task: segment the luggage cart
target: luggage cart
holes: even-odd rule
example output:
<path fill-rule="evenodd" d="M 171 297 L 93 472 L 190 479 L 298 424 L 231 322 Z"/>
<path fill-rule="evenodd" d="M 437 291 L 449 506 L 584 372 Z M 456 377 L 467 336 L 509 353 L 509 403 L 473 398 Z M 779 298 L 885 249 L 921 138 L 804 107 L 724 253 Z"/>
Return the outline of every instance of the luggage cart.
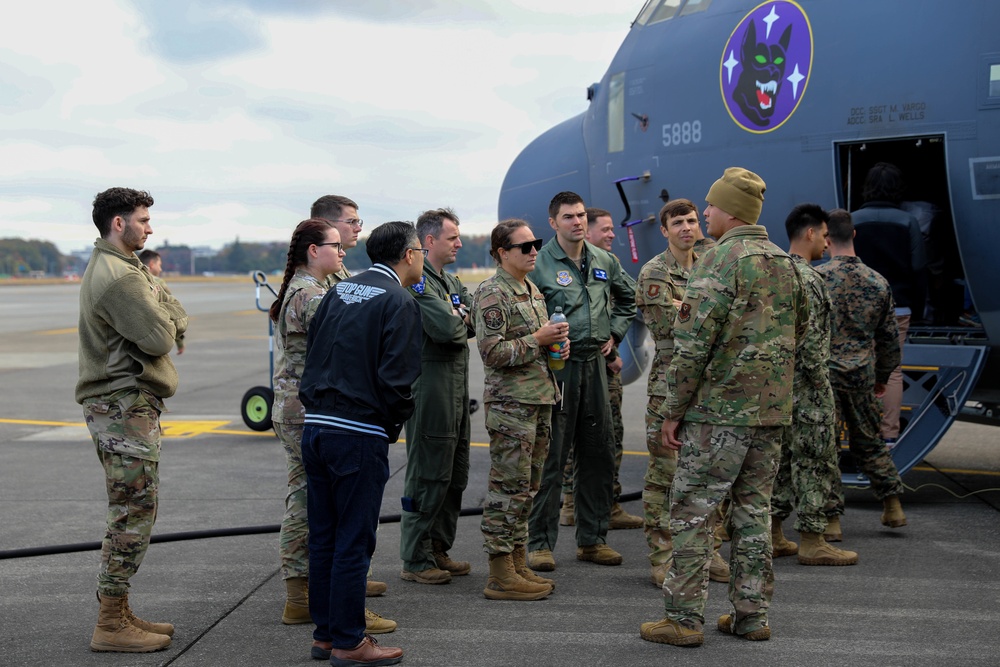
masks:
<path fill-rule="evenodd" d="M 269 381 L 268 386 L 256 386 L 249 389 L 243 396 L 241 406 L 241 416 L 247 427 L 256 431 L 266 431 L 272 429 L 272 409 L 274 397 L 273 388 L 274 344 L 274 325 L 268 315 Z M 265 288 L 277 299 L 277 293 L 267 281 L 266 273 L 258 270 L 253 272 L 251 276 L 255 284 L 256 302 L 257 310 L 267 313 L 269 308 L 261 304 L 261 289 Z"/>

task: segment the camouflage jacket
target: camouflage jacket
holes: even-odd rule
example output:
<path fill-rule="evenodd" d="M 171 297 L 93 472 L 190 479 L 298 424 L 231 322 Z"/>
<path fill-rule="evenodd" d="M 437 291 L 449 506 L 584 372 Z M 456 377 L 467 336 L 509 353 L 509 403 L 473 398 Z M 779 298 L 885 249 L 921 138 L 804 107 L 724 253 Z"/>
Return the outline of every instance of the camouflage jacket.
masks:
<path fill-rule="evenodd" d="M 643 319 L 650 331 L 655 344 L 655 352 L 649 373 L 647 392 L 649 396 L 667 396 L 666 371 L 670 363 L 673 351 L 673 328 L 677 310 L 673 301 L 681 301 L 691 271 L 682 267 L 668 249 L 645 264 L 639 273 L 636 291 L 636 304 L 643 314 Z"/>
<path fill-rule="evenodd" d="M 571 344 L 571 357 L 580 360 L 587 360 L 598 354 L 601 346 L 613 337 L 617 344 L 622 341 L 635 314 L 635 287 L 630 277 L 626 274 L 615 256 L 585 241 L 583 270 L 567 256 L 554 236 L 538 253 L 535 268 L 528 276 L 545 296 L 548 312 L 551 316 L 556 307 L 561 307 L 568 320 Z"/>
<path fill-rule="evenodd" d="M 759 225 L 741 225 L 723 235 L 716 246 L 706 252 L 692 272 L 674 327 L 675 350 L 667 373 L 668 393 L 663 405 L 663 416 L 669 420 L 735 426 L 770 426 L 791 424 L 792 410 L 792 381 L 796 340 L 804 334 L 810 312 L 803 285 L 790 257 L 768 240 L 766 229 Z"/>
<path fill-rule="evenodd" d="M 876 382 L 885 383 L 893 369 L 900 364 L 901 356 L 894 305 L 890 288 L 885 279 L 855 256 L 835 256 L 828 262 L 817 267 L 817 271 L 825 278 L 832 305 L 831 320 L 831 353 L 830 360 L 831 382 L 835 388 L 850 390 L 871 390 Z"/>
<path fill-rule="evenodd" d="M 816 424 L 832 423 L 835 408 L 829 370 L 831 329 L 830 324 L 830 314 L 831 308 L 824 278 L 804 258 L 793 254 L 792 258 L 803 282 L 809 303 L 809 319 L 805 335 L 799 339 L 796 347 L 793 389 L 794 421 Z"/>
<path fill-rule="evenodd" d="M 522 284 L 502 268 L 498 268 L 495 275 L 482 283 L 473 297 L 473 318 L 479 350 L 485 366 L 485 381 L 484 402 L 503 401 L 516 401 L 528 404 L 552 405 L 557 401 L 558 393 L 553 373 L 548 367 L 546 354 L 532 334 L 548 321 L 545 297 L 537 287 L 528 279 Z"/>
<path fill-rule="evenodd" d="M 272 421 L 283 423 L 303 423 L 305 411 L 299 399 L 299 387 L 305 361 L 308 327 L 328 289 L 328 279 L 321 282 L 300 267 L 289 282 L 274 333 L 274 370 L 273 379 L 274 401 L 272 411 Z"/>

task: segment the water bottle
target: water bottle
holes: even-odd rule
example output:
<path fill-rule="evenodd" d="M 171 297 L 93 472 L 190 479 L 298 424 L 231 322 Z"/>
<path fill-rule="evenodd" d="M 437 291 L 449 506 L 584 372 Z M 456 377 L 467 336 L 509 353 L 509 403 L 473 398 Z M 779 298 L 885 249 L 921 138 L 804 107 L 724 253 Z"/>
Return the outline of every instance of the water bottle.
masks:
<path fill-rule="evenodd" d="M 548 347 L 548 357 L 547 359 L 549 368 L 553 370 L 560 370 L 564 368 L 565 362 L 561 356 L 562 347 L 566 344 L 563 342 L 550 344 Z M 561 307 L 556 307 L 550 321 L 554 323 L 563 323 L 568 321 L 563 312 Z"/>

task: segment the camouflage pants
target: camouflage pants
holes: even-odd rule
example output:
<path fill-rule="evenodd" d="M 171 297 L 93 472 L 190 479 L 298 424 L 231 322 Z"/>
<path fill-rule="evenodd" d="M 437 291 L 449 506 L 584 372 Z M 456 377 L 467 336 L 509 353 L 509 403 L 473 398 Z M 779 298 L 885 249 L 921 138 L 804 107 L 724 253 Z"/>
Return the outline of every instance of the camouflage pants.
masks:
<path fill-rule="evenodd" d="M 876 498 L 881 500 L 888 496 L 903 494 L 903 486 L 898 471 L 880 434 L 880 418 L 877 400 L 871 390 L 861 391 L 848 391 L 834 388 L 834 393 L 838 423 L 846 422 L 850 451 L 860 471 L 868 477 Z M 839 474 L 824 511 L 829 516 L 844 513 L 844 498 Z"/>
<path fill-rule="evenodd" d="M 767 612 L 773 592 L 772 552 L 769 511 L 772 486 L 778 463 L 782 427 L 715 426 L 706 424 L 683 423 L 679 436 L 683 443 L 671 492 L 670 528 L 673 545 L 673 564 L 663 584 L 666 616 L 688 627 L 700 629 L 704 620 L 714 528 L 718 519 L 717 506 L 731 493 L 732 547 L 730 561 L 731 573 L 729 597 L 734 609 L 736 634 L 743 634 L 767 626 Z"/>
<path fill-rule="evenodd" d="M 528 516 L 541 483 L 543 467 L 550 447 L 552 406 L 546 405 L 530 405 L 517 402 L 487 402 L 486 407 L 486 426 L 490 436 L 490 450 L 491 466 L 481 527 L 484 537 L 484 550 L 491 554 L 512 552 L 515 546 L 527 544 L 528 535 Z"/>
<path fill-rule="evenodd" d="M 307 498 L 307 480 L 302 460 L 301 447 L 303 424 L 273 422 L 273 427 L 285 450 L 288 475 L 287 492 L 285 502 L 285 509 L 279 533 L 279 554 L 283 579 L 308 577 L 309 569 Z"/>
<path fill-rule="evenodd" d="M 129 389 L 106 396 L 84 400 L 83 413 L 104 470 L 108 500 L 107 525 L 102 544 L 101 568 L 98 577 L 98 593 L 110 597 L 120 597 L 128 592 L 130 578 L 137 572 L 148 548 L 157 510 L 158 462 L 160 447 L 160 429 L 159 420 L 162 404 L 159 400 L 143 392 Z"/>
<path fill-rule="evenodd" d="M 824 508 L 840 475 L 837 459 L 837 445 L 834 423 L 817 424 L 798 421 L 783 431 L 781 457 L 772 495 L 771 516 L 781 521 L 787 519 L 794 508 L 797 515 L 794 527 L 797 532 L 823 533 L 828 525 Z"/>
<path fill-rule="evenodd" d="M 615 460 L 615 467 L 613 489 L 613 503 L 620 502 L 622 488 L 619 477 L 623 454 L 624 428 L 622 414 L 623 390 L 620 374 L 607 371 L 610 411 Z M 571 449 L 563 474 L 563 494 L 573 493 L 573 455 Z"/>
<path fill-rule="evenodd" d="M 645 537 L 650 549 L 649 558 L 652 565 L 660 565 L 671 561 L 672 547 L 669 525 L 669 504 L 670 490 L 677 466 L 677 453 L 669 450 L 667 456 L 657 456 L 652 453 L 664 450 L 661 441 L 661 431 L 663 420 L 658 411 L 666 398 L 661 396 L 649 396 L 645 420 L 647 444 L 650 453 L 648 465 L 644 478 L 645 483 L 642 494 Z"/>

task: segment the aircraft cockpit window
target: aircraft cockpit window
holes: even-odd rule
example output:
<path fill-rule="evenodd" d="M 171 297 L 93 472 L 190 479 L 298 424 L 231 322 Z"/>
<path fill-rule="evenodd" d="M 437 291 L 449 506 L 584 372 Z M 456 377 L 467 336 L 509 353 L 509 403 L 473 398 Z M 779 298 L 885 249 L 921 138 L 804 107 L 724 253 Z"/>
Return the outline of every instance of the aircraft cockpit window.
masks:
<path fill-rule="evenodd" d="M 652 13 L 659 3 L 659 0 L 648 0 L 634 22 L 644 26 L 648 21 Z"/>
<path fill-rule="evenodd" d="M 683 0 L 664 0 L 652 15 L 649 21 L 650 24 L 666 20 L 671 19 L 677 14 L 678 10 L 683 2 Z"/>
<path fill-rule="evenodd" d="M 698 12 L 705 11 L 711 3 L 711 0 L 688 0 L 688 1 L 681 10 L 680 16 L 684 16 Z"/>
<path fill-rule="evenodd" d="M 620 152 L 624 150 L 625 132 L 624 126 L 625 120 L 625 112 L 624 108 L 625 72 L 611 76 L 608 97 L 608 153 Z"/>
<path fill-rule="evenodd" d="M 1000 98 L 1000 64 L 992 64 L 990 67 L 989 92 L 989 97 L 994 98 Z"/>

